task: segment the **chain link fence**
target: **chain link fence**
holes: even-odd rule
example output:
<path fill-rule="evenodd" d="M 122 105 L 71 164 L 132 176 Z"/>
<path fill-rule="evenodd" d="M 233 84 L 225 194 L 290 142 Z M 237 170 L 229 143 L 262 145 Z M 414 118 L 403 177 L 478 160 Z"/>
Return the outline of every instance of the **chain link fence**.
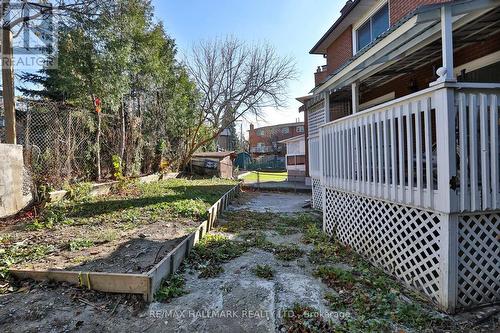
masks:
<path fill-rule="evenodd" d="M 103 180 L 115 177 L 117 156 L 120 164 L 122 174 L 126 176 L 137 176 L 168 169 L 177 170 L 187 150 L 188 139 L 187 135 L 173 130 L 165 124 L 167 115 L 155 99 L 140 97 L 124 97 L 122 109 L 100 113 L 101 122 L 99 140 L 97 145 L 98 117 L 94 110 L 78 108 L 64 103 L 46 100 L 17 99 L 16 104 L 16 127 L 17 143 L 24 147 L 24 158 L 26 170 L 35 185 L 43 184 L 53 188 L 61 188 L 64 184 L 87 180 L 95 180 L 98 174 L 97 161 L 98 145 L 100 156 L 100 175 Z M 0 98 L 0 143 L 6 141 L 5 124 L 3 105 Z"/>
<path fill-rule="evenodd" d="M 26 171 L 34 182 L 52 185 L 57 187 L 66 181 L 73 181 L 92 178 L 96 168 L 96 114 L 87 110 L 82 110 L 62 103 L 49 101 L 20 100 L 16 101 L 16 125 L 17 143 L 24 146 L 24 158 Z M 111 159 L 110 152 L 118 151 L 117 145 L 121 140 L 115 140 L 118 133 L 115 125 L 117 121 L 114 116 L 102 116 L 101 154 L 104 160 Z M 5 124 L 3 111 L 0 107 L 0 142 L 5 142 Z"/>

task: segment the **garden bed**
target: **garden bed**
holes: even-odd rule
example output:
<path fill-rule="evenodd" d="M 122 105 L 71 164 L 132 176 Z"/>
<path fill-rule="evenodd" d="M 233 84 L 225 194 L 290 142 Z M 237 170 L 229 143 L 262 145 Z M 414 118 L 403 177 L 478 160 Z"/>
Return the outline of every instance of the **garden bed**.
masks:
<path fill-rule="evenodd" d="M 106 196 L 94 197 L 88 196 L 88 187 L 77 188 L 72 191 L 73 200 L 66 200 L 47 207 L 39 217 L 27 218 L 16 223 L 0 226 L 0 268 L 4 276 L 8 268 L 37 270 L 60 269 L 64 270 L 121 273 L 145 273 L 163 259 L 165 255 L 179 244 L 207 218 L 207 209 L 237 183 L 233 181 L 215 179 L 201 180 L 173 179 L 150 183 L 137 182 L 119 185 Z"/>

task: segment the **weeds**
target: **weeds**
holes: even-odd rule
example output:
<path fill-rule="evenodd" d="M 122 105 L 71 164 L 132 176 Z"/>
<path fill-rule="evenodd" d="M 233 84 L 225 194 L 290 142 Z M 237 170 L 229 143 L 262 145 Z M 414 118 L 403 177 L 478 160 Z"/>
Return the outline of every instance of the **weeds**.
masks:
<path fill-rule="evenodd" d="M 271 266 L 267 265 L 257 265 L 253 267 L 252 271 L 257 277 L 265 279 L 270 280 L 274 277 L 274 271 Z"/>
<path fill-rule="evenodd" d="M 4 279 L 7 278 L 9 268 L 13 265 L 31 261 L 38 260 L 44 257 L 50 253 L 55 251 L 54 247 L 50 245 L 30 245 L 23 242 L 19 242 L 11 245 L 11 246 L 0 249 L 0 278 Z"/>
<path fill-rule="evenodd" d="M 67 192 L 67 196 L 70 200 L 77 201 L 84 201 L 89 199 L 92 188 L 92 183 L 87 182 L 83 182 L 70 186 L 66 186 L 65 189 L 68 193 Z"/>
<path fill-rule="evenodd" d="M 68 242 L 68 249 L 72 252 L 78 251 L 80 250 L 94 246 L 94 241 L 89 239 L 75 239 Z"/>
<path fill-rule="evenodd" d="M 303 251 L 296 245 L 276 245 L 273 252 L 274 252 L 276 258 L 280 260 L 287 261 L 289 261 L 297 259 L 303 256 L 304 255 L 304 251 Z"/>
<path fill-rule="evenodd" d="M 293 307 L 283 311 L 283 324 L 286 332 L 305 332 L 328 333 L 333 332 L 333 327 L 330 322 L 323 318 L 318 310 L 310 307 L 300 305 L 297 302 Z"/>
<path fill-rule="evenodd" d="M 313 272 L 314 276 L 318 277 L 328 286 L 332 288 L 352 289 L 356 281 L 354 275 L 350 272 L 336 267 L 328 266 L 320 266 Z"/>
<path fill-rule="evenodd" d="M 208 234 L 195 246 L 188 258 L 188 262 L 201 272 L 200 273 L 199 278 L 204 278 L 215 277 L 219 275 L 223 272 L 222 264 L 230 260 L 240 256 L 248 250 L 248 243 L 232 241 L 225 237 L 220 235 L 214 235 Z"/>
<path fill-rule="evenodd" d="M 163 281 L 160 288 L 155 295 L 155 298 L 159 301 L 165 302 L 169 302 L 171 299 L 176 298 L 188 293 L 185 289 L 185 281 L 183 275 L 173 274 L 167 279 Z"/>

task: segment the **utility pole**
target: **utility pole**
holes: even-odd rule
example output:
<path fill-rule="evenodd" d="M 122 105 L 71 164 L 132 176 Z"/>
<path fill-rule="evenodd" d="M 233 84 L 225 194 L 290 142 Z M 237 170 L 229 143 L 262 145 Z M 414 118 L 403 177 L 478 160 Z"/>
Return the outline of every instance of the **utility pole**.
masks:
<path fill-rule="evenodd" d="M 16 144 L 16 130 L 15 107 L 14 79 L 13 56 L 13 51 L 12 44 L 13 36 L 9 21 L 10 17 L 9 11 L 10 11 L 10 0 L 3 0 L 1 4 L 0 13 L 1 17 L 2 31 L 1 49 L 2 55 L 2 92 L 4 111 L 6 134 L 6 143 L 11 144 Z"/>

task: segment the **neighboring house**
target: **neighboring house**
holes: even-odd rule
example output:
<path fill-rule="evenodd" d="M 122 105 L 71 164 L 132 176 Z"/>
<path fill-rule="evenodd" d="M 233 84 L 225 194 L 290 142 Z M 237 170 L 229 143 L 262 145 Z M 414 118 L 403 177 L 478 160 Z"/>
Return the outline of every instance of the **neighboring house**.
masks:
<path fill-rule="evenodd" d="M 253 158 L 256 158 L 267 155 L 276 156 L 285 156 L 285 145 L 279 141 L 304 134 L 304 123 L 300 122 L 291 123 L 255 128 L 253 124 L 250 125 L 249 136 L 249 145 L 250 153 Z"/>
<path fill-rule="evenodd" d="M 323 210 L 325 231 L 336 236 L 344 243 L 402 281 L 426 295 L 446 311 L 454 312 L 500 301 L 500 251 L 498 238 L 500 227 L 500 126 L 499 112 L 500 90 L 500 2 L 496 0 L 454 1 L 424 0 L 356 0 L 347 2 L 340 17 L 314 46 L 310 53 L 324 56 L 326 63 L 315 74 L 315 84 L 311 95 L 299 99 L 304 105 L 299 109 L 305 113 L 308 163 L 306 172 L 312 177 L 313 207 Z"/>
<path fill-rule="evenodd" d="M 224 129 L 219 135 L 217 138 L 217 149 L 220 151 L 225 151 L 234 150 L 233 144 L 232 142 L 231 133 L 229 129 Z"/>
<path fill-rule="evenodd" d="M 281 141 L 279 142 L 286 145 L 286 167 L 289 181 L 304 182 L 305 180 L 306 163 L 305 148 L 305 135 L 300 135 L 295 137 Z"/>

